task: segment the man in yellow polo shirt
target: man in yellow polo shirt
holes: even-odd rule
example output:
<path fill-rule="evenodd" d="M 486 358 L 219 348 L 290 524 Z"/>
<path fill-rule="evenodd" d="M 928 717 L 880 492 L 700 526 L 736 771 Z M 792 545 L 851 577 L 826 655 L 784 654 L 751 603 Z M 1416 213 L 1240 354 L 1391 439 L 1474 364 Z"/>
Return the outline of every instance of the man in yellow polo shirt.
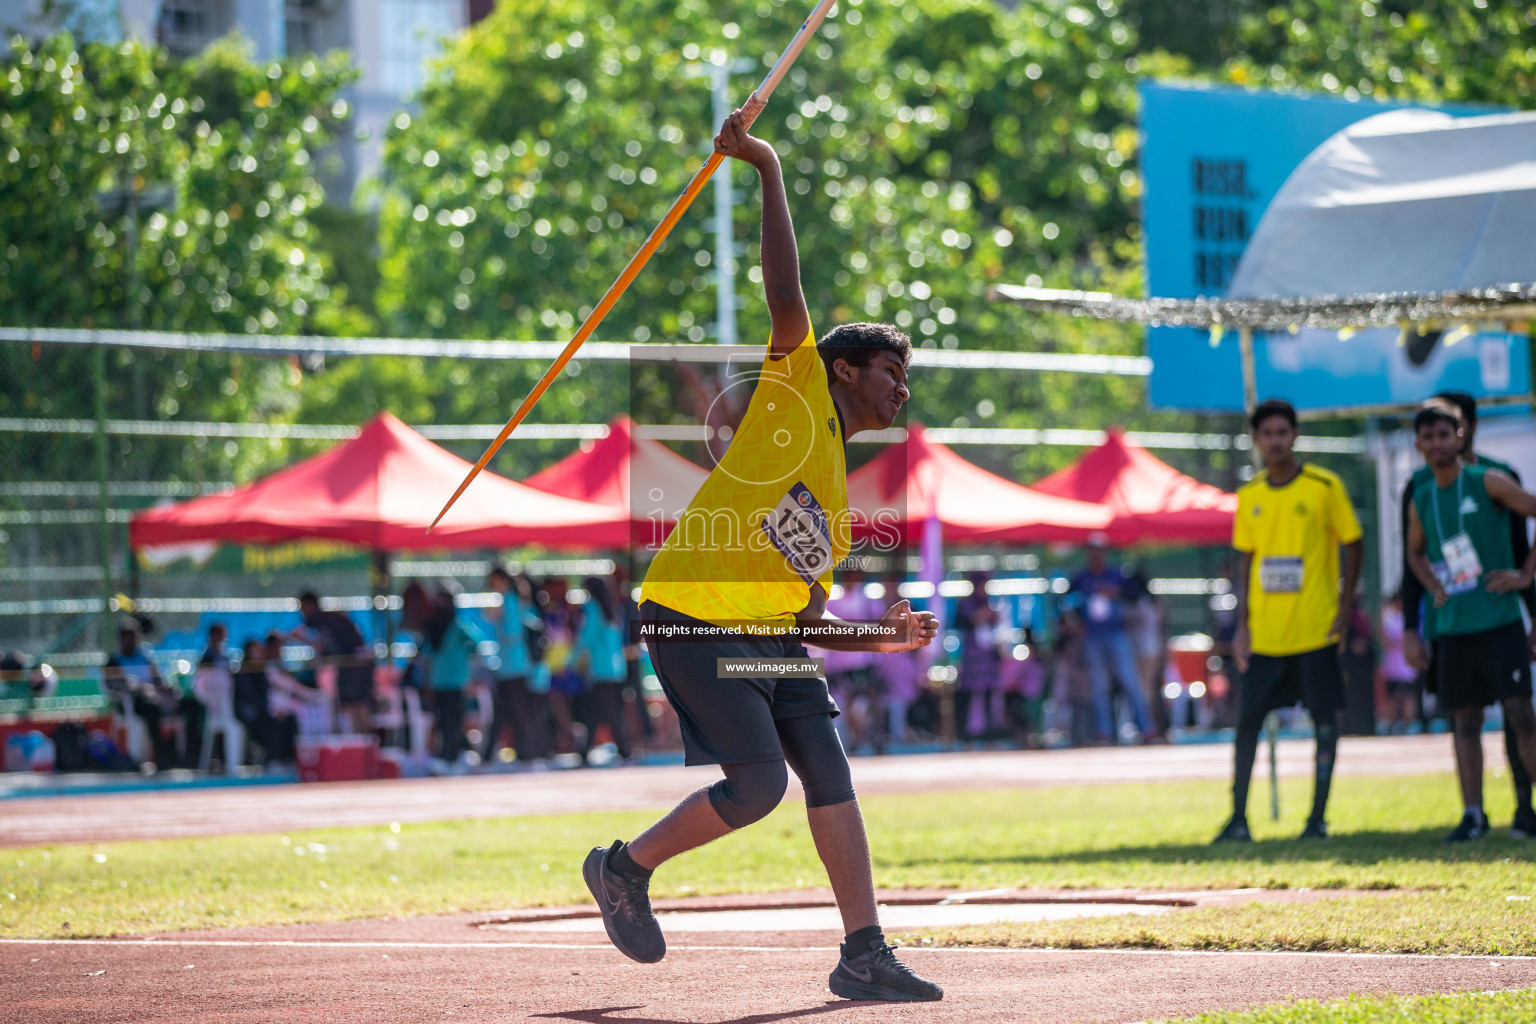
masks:
<path fill-rule="evenodd" d="M 1258 404 L 1249 418 L 1254 445 L 1262 452 L 1266 468 L 1240 489 L 1232 543 L 1243 559 L 1237 587 L 1239 628 L 1233 642 L 1235 659 L 1242 674 L 1239 721 L 1236 730 L 1232 817 L 1215 841 L 1250 841 L 1245 808 L 1263 719 L 1270 711 L 1302 701 L 1313 721 L 1316 739 L 1316 770 L 1313 807 L 1301 838 L 1327 838 L 1325 814 L 1344 698 L 1338 651 L 1349 620 L 1363 560 L 1362 533 L 1345 487 L 1334 473 L 1296 460 L 1297 416 L 1290 403 L 1275 398 Z M 1340 545 L 1344 549 L 1342 586 L 1340 580 Z"/>
<path fill-rule="evenodd" d="M 802 782 L 811 832 L 837 899 L 847 936 L 828 985 L 834 994 L 855 999 L 924 1001 L 942 998 L 940 987 L 918 976 L 896 958 L 878 923 L 867 840 L 845 755 L 831 720 L 839 711 L 801 641 L 833 650 L 900 652 L 929 644 L 936 632 L 936 619 L 899 601 L 876 623 L 845 623 L 824 614 L 833 568 L 850 551 L 844 444 L 848 435 L 891 426 L 906 398 L 910 339 L 886 324 L 847 324 L 816 342 L 803 296 L 793 230 L 778 159 L 772 147 L 748 134 L 737 111 L 723 125 L 715 150 L 753 165 L 762 180 L 762 271 L 772 335 L 746 414 L 721 458 L 649 568 L 641 593 L 640 627 L 662 687 L 679 718 L 688 764 L 720 764 L 725 778 L 694 793 L 636 839 L 591 850 L 582 869 L 614 946 L 635 961 L 653 963 L 665 955 L 665 941 L 649 905 L 648 886 L 652 872 L 667 860 L 761 819 L 782 799 L 791 767 Z"/>

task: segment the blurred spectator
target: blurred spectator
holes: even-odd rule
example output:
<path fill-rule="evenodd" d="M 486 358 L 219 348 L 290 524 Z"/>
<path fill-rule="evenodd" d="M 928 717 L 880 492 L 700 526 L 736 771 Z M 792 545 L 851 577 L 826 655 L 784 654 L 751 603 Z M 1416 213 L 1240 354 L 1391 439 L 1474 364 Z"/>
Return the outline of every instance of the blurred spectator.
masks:
<path fill-rule="evenodd" d="M 537 613 L 532 585 L 524 574 L 513 574 L 498 565 L 487 577 L 487 585 L 502 596 L 502 606 L 485 610 L 486 617 L 492 623 L 499 649 L 500 666 L 497 675 L 493 720 L 486 743 L 484 758 L 489 762 L 498 750 L 504 733 L 509 729 L 517 760 L 525 765 L 546 759 L 553 752 L 547 693 L 534 691 L 531 687 L 537 662 L 542 656 L 543 621 Z"/>
<path fill-rule="evenodd" d="M 1014 645 L 1003 660 L 998 699 L 1002 706 L 993 714 L 1015 741 L 1028 746 L 1039 746 L 1044 729 L 1043 712 L 1047 676 L 1041 652 L 1035 642 L 1032 630 L 1025 630 L 1021 643 Z"/>
<path fill-rule="evenodd" d="M 1214 643 L 1212 654 L 1218 660 L 1219 666 L 1207 684 L 1206 706 L 1209 710 L 1211 727 L 1230 728 L 1235 726 L 1237 718 L 1237 703 L 1234 699 L 1234 682 L 1240 677 L 1233 654 L 1233 642 L 1239 624 L 1236 599 L 1230 587 L 1240 572 L 1239 562 L 1229 562 L 1222 576 L 1228 581 L 1228 593 L 1211 598 L 1211 635 Z"/>
<path fill-rule="evenodd" d="M 432 599 L 420 581 L 410 580 L 402 590 L 400 627 L 410 638 L 415 650 L 401 669 L 400 687 L 414 690 L 421 707 L 430 711 L 432 699 L 428 669 L 430 659 L 425 649 L 424 629 L 433 616 Z M 407 746 L 414 750 L 427 748 L 430 736 L 417 738 L 410 731 L 412 725 L 408 722 Z"/>
<path fill-rule="evenodd" d="M 928 670 L 941 647 L 936 644 L 910 651 L 881 655 L 874 664 L 885 709 L 887 743 L 911 743 L 913 728 L 927 733 L 930 738 L 939 731 L 938 725 L 941 715 L 936 698 L 928 686 Z M 882 605 L 897 601 L 900 577 L 894 576 L 886 581 Z"/>
<path fill-rule="evenodd" d="M 1051 693 L 1056 712 L 1056 721 L 1052 723 L 1053 730 L 1063 735 L 1071 746 L 1083 746 L 1092 743 L 1097 735 L 1097 713 L 1093 688 L 1086 666 L 1084 648 L 1086 630 L 1081 617 L 1075 609 L 1065 610 L 1059 620 L 1057 637 L 1051 660 Z"/>
<path fill-rule="evenodd" d="M 1141 672 L 1127 622 L 1127 609 L 1138 596 L 1133 578 L 1119 568 L 1110 568 L 1107 559 L 1107 539 L 1101 533 L 1090 538 L 1087 549 L 1087 566 L 1071 580 L 1071 590 L 1080 600 L 1084 626 L 1083 653 L 1093 692 L 1096 718 L 1097 742 L 1108 745 L 1117 742 L 1113 699 L 1115 682 L 1131 704 L 1136 725 L 1143 737 L 1150 740 L 1158 736 L 1144 695 Z"/>
<path fill-rule="evenodd" d="M 568 586 L 565 580 L 551 576 L 544 581 L 538 593 L 545 638 L 545 664 L 548 674 L 548 698 L 555 725 L 555 749 L 561 753 L 575 752 L 584 757 L 590 743 L 586 726 L 578 722 L 579 704 L 586 696 L 586 684 L 574 663 L 574 628 L 570 606 L 567 599 Z"/>
<path fill-rule="evenodd" d="M 955 727 L 958 739 L 986 737 L 995 730 L 990 713 L 991 698 L 999 686 L 1002 663 L 1001 640 L 998 615 L 985 591 L 988 575 L 977 571 L 969 576 L 973 592 L 958 600 L 954 628 L 959 632 L 962 646 L 955 700 Z"/>
<path fill-rule="evenodd" d="M 270 697 L 271 689 L 265 668 L 263 647 L 260 641 L 251 638 L 243 644 L 242 657 L 233 678 L 235 717 L 246 727 L 249 737 L 261 749 L 266 766 L 281 762 L 291 762 L 294 758 L 294 738 L 297 728 L 296 721 L 290 712 L 279 718 L 272 713 Z"/>
<path fill-rule="evenodd" d="M 306 590 L 298 597 L 304 627 L 296 632 L 314 646 L 319 663 L 334 666 L 336 670 L 336 696 L 340 726 L 347 732 L 365 732 L 371 729 L 374 706 L 374 653 L 349 617 L 338 611 L 322 611 L 317 594 Z"/>
<path fill-rule="evenodd" d="M 299 737 L 325 736 L 331 732 L 333 723 L 331 699 L 316 683 L 312 673 L 308 673 L 308 682 L 286 669 L 283 660 L 284 635 L 274 630 L 267 634 L 262 668 L 267 681 L 269 697 L 269 711 L 278 718 L 290 717 L 295 721 L 294 729 Z"/>
<path fill-rule="evenodd" d="M 1132 575 L 1132 592 L 1136 595 L 1128 608 L 1127 624 L 1131 634 L 1140 672 L 1143 697 L 1147 701 L 1157 735 L 1166 735 L 1168 726 L 1167 710 L 1161 696 L 1167 653 L 1166 608 L 1162 598 L 1151 593 L 1150 582 L 1138 567 Z"/>
<path fill-rule="evenodd" d="M 154 751 L 154 763 L 159 767 L 187 766 L 201 748 L 202 708 L 195 698 L 166 683 L 153 662 L 150 651 L 141 641 L 141 623 L 130 615 L 120 621 L 118 633 L 119 650 L 106 660 L 104 681 L 114 703 L 138 716 L 145 723 Z M 181 723 L 184 746 L 178 757 L 173 738 L 167 734 L 166 726 Z"/>
<path fill-rule="evenodd" d="M 227 626 L 221 622 L 212 622 L 208 628 L 208 641 L 199 660 L 199 666 L 222 672 L 226 674 L 230 673 L 231 659 L 226 647 L 228 634 Z"/>
<path fill-rule="evenodd" d="M 923 649 L 883 655 L 874 667 L 880 682 L 886 719 L 885 723 L 887 742 L 893 744 L 910 743 L 910 710 L 923 695 L 927 669 L 926 660 L 922 653 Z"/>
<path fill-rule="evenodd" d="M 1343 713 L 1342 730 L 1345 735 L 1373 735 L 1375 731 L 1374 696 L 1376 666 L 1376 645 L 1372 623 L 1364 608 L 1364 601 L 1357 596 L 1346 630 L 1344 649 L 1340 662 L 1349 704 Z"/>
<path fill-rule="evenodd" d="M 880 705 L 879 682 L 874 670 L 883 655 L 865 651 L 855 652 L 818 649 L 817 655 L 823 658 L 829 691 L 842 713 L 834 719 L 834 724 L 848 752 L 853 753 L 869 745 L 879 748 L 877 717 Z M 885 609 L 865 594 L 865 574 L 858 568 L 849 568 L 844 575 L 842 594 L 826 602 L 826 610 L 834 616 L 848 622 L 879 621 Z"/>
<path fill-rule="evenodd" d="M 231 660 L 226 648 L 227 628 L 221 621 L 209 624 L 207 644 L 199 659 L 193 682 L 193 691 L 205 709 L 204 729 L 211 728 L 214 722 L 233 712 L 234 684 L 231 668 Z M 226 764 L 225 771 L 231 771 L 231 766 Z"/>
<path fill-rule="evenodd" d="M 466 750 L 464 725 L 465 705 L 464 692 L 470 682 L 472 661 L 483 638 L 475 627 L 457 614 L 453 589 L 443 585 L 433 597 L 426 621 L 418 624 L 424 641 L 422 647 L 427 657 L 427 672 L 436 711 L 440 741 L 438 757 L 452 765 Z"/>
<path fill-rule="evenodd" d="M 1389 733 L 1408 732 L 1411 726 L 1419 720 L 1419 700 L 1420 680 L 1418 671 L 1408 664 L 1404 654 L 1404 616 L 1400 592 L 1391 596 L 1382 606 L 1380 612 L 1380 630 L 1382 649 L 1380 672 L 1385 691 L 1381 709 L 1383 730 Z"/>
<path fill-rule="evenodd" d="M 646 704 L 642 681 L 642 646 L 635 640 L 633 625 L 638 619 L 638 609 L 632 588 L 627 585 L 623 569 L 616 566 L 612 578 L 613 584 L 623 615 L 624 652 L 626 672 L 623 694 L 626 721 L 630 723 L 630 736 L 633 745 L 642 749 L 651 746 L 654 727 Z"/>
<path fill-rule="evenodd" d="M 590 575 L 582 582 L 589 599 L 580 610 L 579 628 L 574 641 L 573 661 L 587 682 L 590 699 L 590 714 L 586 722 L 589 735 L 594 737 L 599 726 L 607 725 L 619 757 L 628 759 L 632 752 L 630 735 L 624 714 L 623 687 L 626 675 L 622 610 L 608 580 Z"/>

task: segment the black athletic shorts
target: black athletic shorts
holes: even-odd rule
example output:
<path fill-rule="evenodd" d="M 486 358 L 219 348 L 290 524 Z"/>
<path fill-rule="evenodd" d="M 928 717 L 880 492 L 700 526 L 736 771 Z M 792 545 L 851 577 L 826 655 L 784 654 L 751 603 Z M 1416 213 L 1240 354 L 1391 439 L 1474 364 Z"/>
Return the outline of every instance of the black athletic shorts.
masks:
<path fill-rule="evenodd" d="M 646 639 L 646 643 L 661 687 L 678 716 L 687 765 L 759 763 L 786 759 L 774 722 L 819 714 L 840 714 L 823 677 L 721 677 L 716 666 L 718 658 L 810 658 L 805 646 L 794 639 L 751 636 L 718 627 L 647 600 L 640 607 L 641 625 L 676 623 L 689 627 L 690 639 Z M 692 639 L 701 632 L 706 639 Z"/>
<path fill-rule="evenodd" d="M 1484 706 L 1507 699 L 1522 698 L 1529 700 L 1532 695 L 1532 682 L 1526 636 L 1521 621 L 1493 629 L 1470 634 L 1441 636 L 1437 641 L 1438 653 L 1437 661 L 1439 690 L 1438 697 L 1442 706 L 1450 710 Z"/>
<path fill-rule="evenodd" d="M 1343 681 L 1337 645 L 1331 644 L 1322 648 L 1288 656 L 1251 655 L 1249 668 L 1242 678 L 1241 709 L 1243 715 L 1258 714 L 1290 706 L 1300 700 L 1315 723 L 1342 710 L 1344 703 Z"/>

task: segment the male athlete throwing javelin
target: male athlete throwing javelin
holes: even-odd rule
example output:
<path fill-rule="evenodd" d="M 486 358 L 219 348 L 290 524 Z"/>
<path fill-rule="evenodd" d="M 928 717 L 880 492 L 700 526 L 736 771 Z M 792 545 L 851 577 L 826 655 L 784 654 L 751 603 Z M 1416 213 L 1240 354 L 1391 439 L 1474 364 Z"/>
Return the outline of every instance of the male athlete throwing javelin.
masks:
<path fill-rule="evenodd" d="M 833 568 L 850 551 L 844 446 L 847 435 L 890 426 L 906 399 L 910 338 L 887 324 L 845 324 L 816 342 L 802 292 L 795 239 L 778 159 L 772 146 L 748 134 L 737 110 L 715 139 L 716 152 L 745 161 L 758 171 L 763 190 L 762 277 L 771 319 L 771 341 L 749 407 L 726 452 L 649 568 L 641 593 L 640 622 L 661 684 L 679 719 L 688 765 L 719 763 L 725 778 L 690 795 L 666 816 L 630 842 L 592 849 L 582 868 L 611 940 L 624 955 L 645 964 L 662 959 L 666 944 L 649 905 L 651 873 L 667 860 L 762 819 L 780 803 L 792 767 L 805 792 L 810 831 L 831 883 L 847 934 L 829 983 L 832 993 L 852 999 L 919 1001 L 941 999 L 942 988 L 918 976 L 897 959 L 879 927 L 867 840 L 846 757 L 831 720 L 838 712 L 823 678 L 805 668 L 806 651 L 794 630 L 827 649 L 896 652 L 930 644 L 937 630 L 935 617 L 899 601 L 876 624 L 845 624 L 823 613 Z M 782 661 L 783 672 L 761 665 L 768 658 Z"/>

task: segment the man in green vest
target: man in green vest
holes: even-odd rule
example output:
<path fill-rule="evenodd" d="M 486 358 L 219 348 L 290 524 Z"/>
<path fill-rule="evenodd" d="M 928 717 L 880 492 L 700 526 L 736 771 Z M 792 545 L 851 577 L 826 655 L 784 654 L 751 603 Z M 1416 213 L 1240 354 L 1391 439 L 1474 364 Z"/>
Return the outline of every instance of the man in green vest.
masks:
<path fill-rule="evenodd" d="M 1452 715 L 1454 743 L 1465 810 L 1462 821 L 1445 841 L 1464 842 L 1481 838 L 1489 829 L 1482 807 L 1483 764 L 1481 738 L 1484 706 L 1498 701 L 1513 730 L 1526 772 L 1536 774 L 1536 712 L 1531 703 L 1530 647 L 1516 594 L 1536 579 L 1536 554 L 1517 568 L 1510 541 L 1509 515 L 1536 516 L 1536 496 L 1524 491 L 1506 475 L 1481 465 L 1462 464 L 1463 418 L 1456 404 L 1437 398 L 1422 404 L 1413 421 L 1416 444 L 1433 475 L 1414 489 L 1407 541 L 1408 564 L 1433 600 L 1438 641 L 1439 698 Z"/>
<path fill-rule="evenodd" d="M 1409 665 L 1423 673 L 1426 691 L 1435 694 L 1438 669 L 1434 605 L 1422 607 L 1423 643 L 1420 639 L 1421 614 L 1424 592 L 1422 585 L 1407 565 L 1407 548 L 1404 544 L 1401 590 L 1404 628 L 1404 655 Z M 1515 804 L 1510 833 L 1515 838 L 1536 838 L 1536 807 L 1533 803 L 1532 778 L 1524 769 L 1513 727 L 1506 721 L 1504 725 L 1504 740 Z M 1477 403 L 1474 397 L 1464 392 L 1442 392 L 1435 396 L 1456 404 L 1462 415 L 1462 462 L 1468 466 L 1482 465 L 1503 473 L 1522 486 L 1521 476 L 1510 465 L 1476 451 Z M 1418 468 L 1404 487 L 1401 500 L 1401 536 L 1406 539 L 1414 489 L 1432 477 L 1431 469 L 1426 465 Z M 1512 550 L 1516 564 L 1522 564 L 1531 551 L 1525 516 L 1510 515 Z M 1532 621 L 1536 621 L 1536 584 L 1522 589 L 1520 596 Z M 1536 645 L 1531 656 L 1536 661 Z"/>

